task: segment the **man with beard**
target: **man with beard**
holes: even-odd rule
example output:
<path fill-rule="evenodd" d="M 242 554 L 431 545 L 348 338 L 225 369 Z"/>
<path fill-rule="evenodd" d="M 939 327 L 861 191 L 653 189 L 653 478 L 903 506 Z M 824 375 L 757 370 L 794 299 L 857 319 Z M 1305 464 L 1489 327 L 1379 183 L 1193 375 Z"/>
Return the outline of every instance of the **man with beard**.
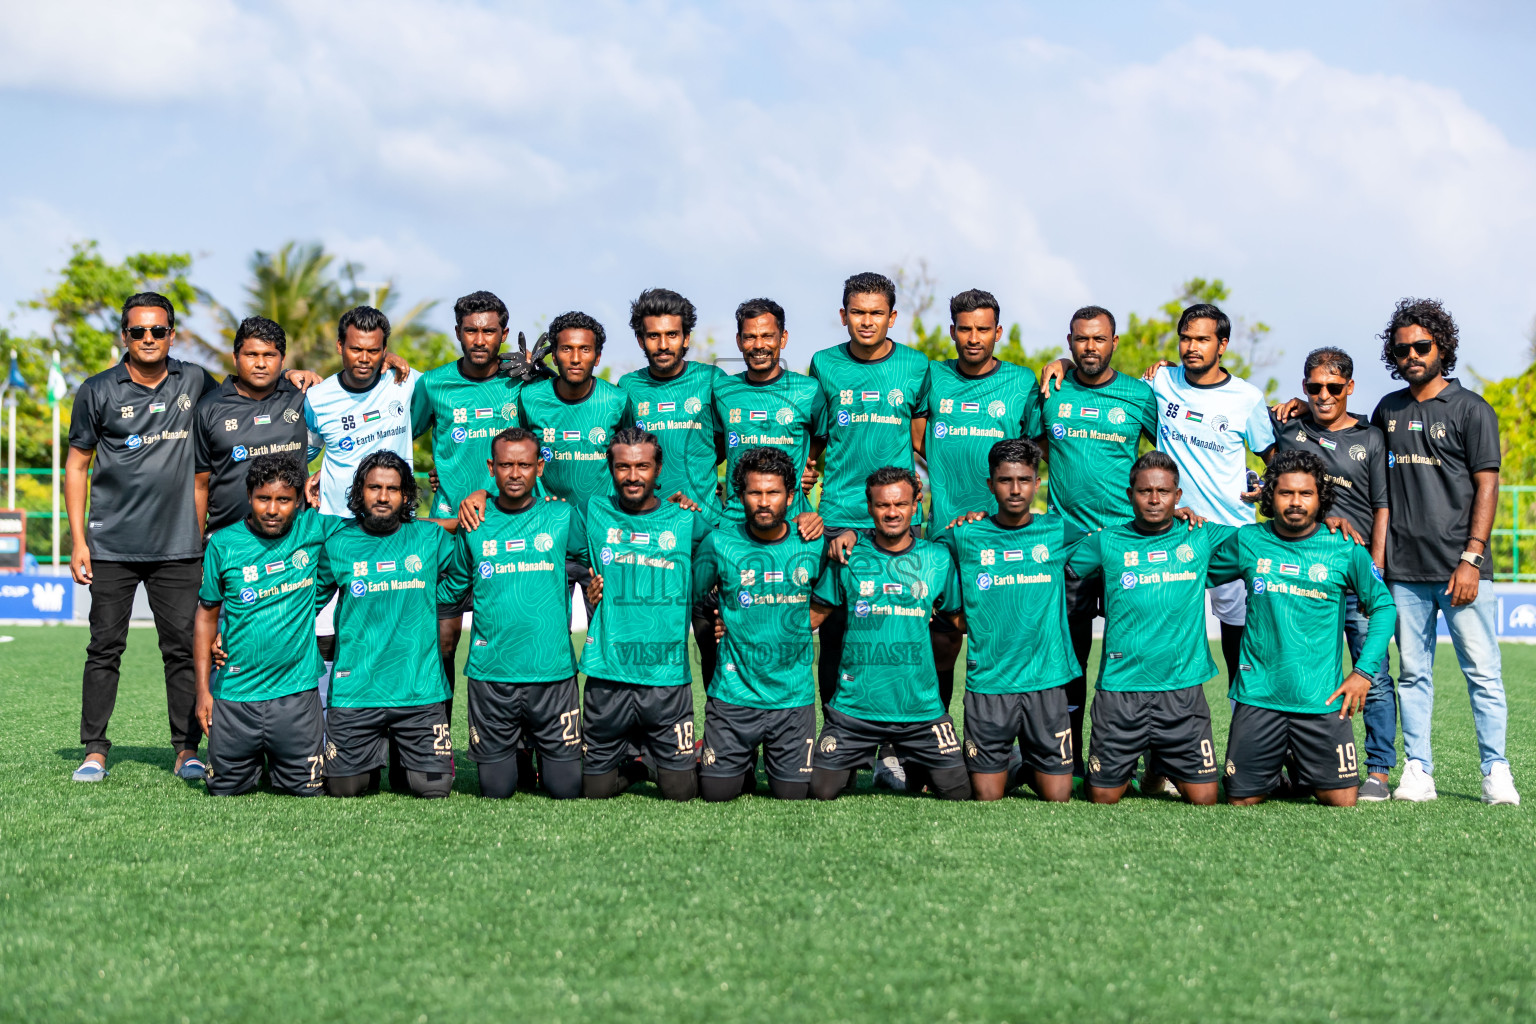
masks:
<path fill-rule="evenodd" d="M 824 567 L 823 542 L 803 539 L 785 520 L 790 496 L 799 490 L 801 461 L 797 461 L 778 448 L 754 447 L 737 456 L 732 481 L 736 503 L 745 510 L 745 523 L 725 525 L 705 538 L 693 562 L 695 600 L 717 588 L 725 634 L 715 674 L 706 678 L 705 731 L 699 771 L 702 794 L 707 801 L 724 801 L 755 788 L 756 750 L 763 746 L 771 793 L 780 799 L 803 799 L 809 790 L 816 725 L 809 599 L 812 585 Z"/>
<path fill-rule="evenodd" d="M 587 561 L 586 541 L 581 517 L 569 502 L 541 500 L 534 491 L 544 468 L 537 439 L 524 428 L 503 429 L 492 442 L 490 467 L 497 491 L 477 529 L 457 532 L 454 560 L 442 587 L 449 598 L 472 598 L 476 607 L 467 666 L 469 756 L 478 763 L 481 795 L 492 798 L 508 798 L 518 786 L 522 769 L 514 752 L 525 744 L 539 750 L 540 781 L 552 796 L 563 799 L 581 795 L 580 701 L 570 638 L 570 596 L 565 571 L 565 560 Z"/>
<path fill-rule="evenodd" d="M 584 514 L 589 559 L 594 575 L 588 590 L 594 609 L 579 668 L 588 676 L 583 704 L 585 743 L 583 791 L 588 798 L 607 798 L 620 794 L 630 781 L 623 773 L 632 743 L 653 761 L 658 785 L 664 798 L 685 802 L 697 794 L 692 687 L 687 645 L 692 605 L 691 571 L 695 552 L 710 529 L 704 517 L 680 504 L 660 500 L 655 492 L 664 456 L 655 434 L 626 427 L 614 434 L 607 453 L 613 494 L 590 497 Z"/>
<path fill-rule="evenodd" d="M 359 463 L 347 495 L 352 519 L 327 536 L 316 578 L 322 588 L 340 588 L 336 610 L 337 640 L 330 690 L 325 768 L 326 791 L 334 796 L 357 796 L 376 786 L 390 740 L 397 747 L 409 790 L 419 797 L 447 797 L 453 784 L 452 751 L 447 704 L 449 690 L 436 647 L 436 608 L 439 579 L 453 555 L 453 535 L 435 523 L 416 520 L 417 487 L 408 462 L 393 452 L 377 450 Z"/>
<path fill-rule="evenodd" d="M 324 720 L 316 682 L 323 666 L 314 636 L 316 605 L 315 576 L 326 531 L 337 521 L 307 509 L 303 498 L 307 474 L 297 458 L 289 454 L 263 454 L 250 461 L 246 473 L 247 503 L 251 509 L 245 519 L 214 532 L 207 545 L 193 643 L 197 690 L 194 714 L 209 738 L 208 794 L 235 795 L 255 790 L 265 765 L 275 791 L 302 796 L 318 795 L 322 786 Z M 222 632 L 227 659 L 216 675 L 212 673 L 213 640 Z"/>

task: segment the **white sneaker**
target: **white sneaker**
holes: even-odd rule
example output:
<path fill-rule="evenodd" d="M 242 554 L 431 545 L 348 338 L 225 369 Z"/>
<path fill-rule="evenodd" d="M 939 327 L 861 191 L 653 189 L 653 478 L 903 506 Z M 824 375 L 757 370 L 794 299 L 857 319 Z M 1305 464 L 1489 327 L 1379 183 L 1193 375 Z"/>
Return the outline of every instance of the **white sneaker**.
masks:
<path fill-rule="evenodd" d="M 1484 777 L 1482 787 L 1482 799 L 1485 804 L 1494 805 L 1519 805 L 1520 797 L 1514 785 L 1511 771 L 1507 763 L 1500 762 L 1493 765 L 1489 773 Z"/>
<path fill-rule="evenodd" d="M 878 788 L 882 787 L 890 789 L 896 792 L 904 792 L 907 788 L 907 775 L 897 756 L 892 755 L 877 760 L 873 775 L 873 785 Z"/>
<path fill-rule="evenodd" d="M 1393 794 L 1394 799 L 1416 802 L 1423 802 L 1437 799 L 1437 794 L 1433 778 L 1424 769 L 1422 763 L 1415 759 L 1409 759 L 1397 787 Z"/>

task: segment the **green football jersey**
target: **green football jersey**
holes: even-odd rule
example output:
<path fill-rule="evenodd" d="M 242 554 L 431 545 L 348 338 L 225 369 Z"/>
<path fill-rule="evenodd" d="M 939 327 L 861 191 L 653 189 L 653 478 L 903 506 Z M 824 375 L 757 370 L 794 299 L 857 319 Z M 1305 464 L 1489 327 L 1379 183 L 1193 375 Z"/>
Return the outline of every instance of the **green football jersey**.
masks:
<path fill-rule="evenodd" d="M 1165 531 L 1144 534 L 1131 523 L 1110 526 L 1088 536 L 1068 560 L 1068 571 L 1082 579 L 1103 575 L 1106 625 L 1096 686 L 1107 691 L 1166 691 L 1202 684 L 1216 674 L 1206 630 L 1206 593 L 1213 554 L 1219 563 L 1230 563 L 1236 528 L 1210 523 L 1192 530 L 1175 520 Z"/>
<path fill-rule="evenodd" d="M 808 376 L 783 369 L 775 379 L 760 383 L 749 380 L 745 372 L 721 378 L 715 386 L 715 414 L 725 437 L 726 455 L 723 519 L 738 523 L 744 521 L 744 509 L 734 489 L 734 472 L 741 455 L 753 447 L 774 447 L 788 453 L 798 473 L 808 461 L 812 438 L 827 435 L 827 405 L 818 383 Z M 790 495 L 789 518 L 812 509 L 797 481 Z"/>
<path fill-rule="evenodd" d="M 441 587 L 446 601 L 457 601 L 472 589 L 474 609 L 466 675 L 477 680 L 517 684 L 561 681 L 575 676 L 576 668 L 570 640 L 571 594 L 565 568 L 567 558 L 585 563 L 587 556 L 582 518 L 568 502 L 536 499 L 525 509 L 508 513 L 494 500 L 487 503 L 482 524 L 475 530 L 457 532 L 454 557 Z"/>
<path fill-rule="evenodd" d="M 829 706 L 853 717 L 873 721 L 911 722 L 935 719 L 946 713 L 939 697 L 938 683 L 928 626 L 935 609 L 952 612 L 962 609 L 959 585 L 949 548 L 918 538 L 900 553 L 889 553 L 877 547 L 869 535 L 863 533 L 848 554 L 848 565 L 829 561 L 812 591 L 813 603 L 847 610 L 847 628 L 840 662 L 838 688 Z"/>
<path fill-rule="evenodd" d="M 343 521 L 304 508 L 296 514 L 286 535 L 271 539 L 255 533 L 244 519 L 215 532 L 209 539 L 204 557 L 203 577 L 198 596 L 205 605 L 222 604 L 222 637 L 230 660 L 209 679 L 213 698 L 234 701 L 267 700 L 315 689 L 323 668 L 314 630 L 317 607 L 316 569 L 325 535 Z"/>
<path fill-rule="evenodd" d="M 450 694 L 438 650 L 436 614 L 440 577 L 453 555 L 454 536 L 434 523 L 418 520 L 406 523 L 387 536 L 370 535 L 357 520 L 348 520 L 325 539 L 316 583 L 340 589 L 335 611 L 336 649 L 327 704 L 337 707 L 410 707 L 447 700 Z"/>
<path fill-rule="evenodd" d="M 1157 406 L 1151 387 L 1139 378 L 1118 372 L 1106 383 L 1091 387 L 1080 383 L 1073 372 L 1067 374 L 1059 391 L 1052 389 L 1040 405 L 1041 432 L 1048 437 L 1048 507 L 1087 532 L 1132 519 L 1133 513 L 1127 495 L 1130 469 L 1137 457 L 1140 437 L 1156 438 Z"/>
<path fill-rule="evenodd" d="M 1027 524 L 1013 529 L 998 523 L 995 516 L 943 531 L 934 539 L 948 548 L 955 561 L 968 635 L 965 690 L 985 694 L 1026 693 L 1063 685 L 1080 674 L 1072 648 L 1066 620 L 1064 569 L 1070 551 L 1085 535 L 1061 517 L 1038 513 Z"/>
<path fill-rule="evenodd" d="M 1358 663 L 1380 665 L 1396 625 L 1396 607 L 1371 561 L 1368 549 L 1322 527 L 1303 539 L 1281 538 L 1269 522 L 1240 527 L 1232 546 L 1235 562 L 1212 566 L 1213 582 L 1241 578 L 1247 583 L 1247 615 L 1236 675 L 1228 694 L 1239 702 L 1280 711 L 1310 714 L 1340 711 L 1340 702 L 1326 703 L 1343 679 L 1344 596 L 1350 591 L 1357 595 L 1361 612 L 1371 618 Z"/>
<path fill-rule="evenodd" d="M 970 378 L 959 371 L 957 358 L 930 363 L 914 416 L 927 418 L 924 445 L 931 495 L 930 521 L 935 528 L 943 528 L 957 515 L 974 511 L 997 512 L 996 501 L 988 485 L 988 457 L 991 447 L 1000 440 L 1038 436 L 1040 428 L 1037 378 L 1029 368 L 1001 361 L 988 374 Z"/>
<path fill-rule="evenodd" d="M 603 379 L 594 379 L 592 389 L 584 400 L 567 402 L 556 393 L 552 378 L 524 385 L 519 394 L 518 411 L 523 426 L 541 440 L 541 456 L 547 464 L 541 479 L 544 489 L 582 509 L 591 497 L 612 494 L 612 480 L 606 459 L 607 445 L 616 431 L 633 420 L 625 393 Z"/>
<path fill-rule="evenodd" d="M 432 455 L 439 484 L 431 505 L 434 518 L 456 517 L 459 503 L 472 492 L 483 489 L 495 494 L 495 486 L 487 464 L 491 454 L 491 441 L 501 430 L 519 425 L 517 402 L 521 381 L 514 378 L 493 377 L 488 380 L 474 380 L 463 376 L 459 359 L 423 373 L 412 395 L 412 433 L 415 437 L 432 430 Z"/>
<path fill-rule="evenodd" d="M 612 497 L 597 497 L 588 502 L 585 523 L 589 562 L 593 572 L 603 577 L 602 596 L 594 611 L 580 661 L 581 671 L 591 677 L 636 685 L 669 686 L 692 682 L 687 646 L 691 619 L 692 565 L 695 550 L 711 528 L 705 517 L 664 500 L 647 512 L 629 513 Z"/>
<path fill-rule="evenodd" d="M 885 357 L 868 363 L 853 357 L 848 342 L 814 353 L 809 373 L 818 383 L 827 407 L 828 436 L 819 512 L 826 525 L 835 529 L 872 527 L 865 494 L 865 478 L 876 469 L 889 465 L 910 470 L 914 466 L 910 425 L 930 360 L 915 349 L 895 342 Z"/>
<path fill-rule="evenodd" d="M 715 365 L 687 359 L 680 374 L 664 381 L 653 377 L 646 367 L 621 376 L 617 386 L 627 394 L 635 424 L 653 433 L 660 442 L 664 456 L 655 492 L 664 500 L 679 491 L 694 501 L 711 524 L 719 520 L 720 504 L 718 493 L 716 434 L 720 431 L 713 404 L 713 387 L 727 375 Z"/>
<path fill-rule="evenodd" d="M 726 627 L 713 680 L 707 680 L 707 693 L 721 701 L 748 707 L 770 709 L 805 707 L 816 700 L 813 677 L 814 647 L 809 619 L 810 592 L 825 565 L 823 540 L 803 541 L 792 522 L 782 540 L 771 542 L 758 540 L 744 524 L 727 524 L 705 538 L 695 556 L 693 573 L 695 602 L 718 586 L 720 613 Z"/>

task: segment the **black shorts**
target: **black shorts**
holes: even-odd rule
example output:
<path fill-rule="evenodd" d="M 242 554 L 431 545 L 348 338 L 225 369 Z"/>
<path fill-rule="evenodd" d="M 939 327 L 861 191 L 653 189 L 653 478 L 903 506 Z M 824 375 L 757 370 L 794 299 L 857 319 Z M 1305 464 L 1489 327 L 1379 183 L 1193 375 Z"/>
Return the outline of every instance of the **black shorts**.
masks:
<path fill-rule="evenodd" d="M 967 691 L 964 696 L 965 763 L 970 771 L 986 775 L 1007 771 L 1011 747 L 1017 738 L 1025 768 L 1047 775 L 1070 775 L 1074 762 L 1069 708 L 1064 685 L 1041 690 L 1012 694 L 984 694 Z"/>
<path fill-rule="evenodd" d="M 931 769 L 964 768 L 965 762 L 951 716 L 946 714 L 930 720 L 914 722 L 873 721 L 855 718 L 829 707 L 824 710 L 824 722 L 814 757 L 814 768 L 835 771 L 856 770 L 869 764 L 881 746 L 888 743 L 897 757 Z"/>
<path fill-rule="evenodd" d="M 325 720 L 316 688 L 273 699 L 245 702 L 214 699 L 212 709 L 206 790 L 209 795 L 237 795 L 256 789 L 264 762 L 268 767 L 273 791 L 300 796 L 313 796 L 322 792 Z"/>
<path fill-rule="evenodd" d="M 565 680 L 547 683 L 510 684 L 484 681 L 470 678 L 468 682 L 468 706 L 469 758 L 478 763 L 496 763 L 512 757 L 520 747 L 532 746 L 545 759 L 553 761 L 579 760 L 581 755 L 580 696 L 575 676 Z"/>
<path fill-rule="evenodd" d="M 1069 576 L 1065 578 L 1066 609 L 1069 617 L 1098 617 L 1104 615 L 1104 581 L 1102 573 L 1087 579 L 1080 579 Z"/>
<path fill-rule="evenodd" d="M 344 777 L 360 775 L 386 765 L 388 740 L 394 739 L 402 766 L 407 770 L 429 773 L 450 773 L 452 769 L 452 746 L 446 702 L 418 706 L 371 708 L 330 707 L 326 718 L 327 736 L 324 772 L 327 777 Z"/>
<path fill-rule="evenodd" d="M 1130 783 L 1139 757 L 1145 755 L 1157 765 L 1158 772 L 1180 783 L 1215 783 L 1220 776 L 1212 741 L 1211 717 L 1202 686 L 1196 685 L 1165 691 L 1130 692 L 1097 690 L 1090 708 L 1091 724 L 1090 756 L 1087 761 L 1087 782 L 1096 788 L 1113 789 Z"/>
<path fill-rule="evenodd" d="M 438 602 L 437 607 L 437 616 L 438 620 L 453 619 L 461 619 L 465 613 L 472 611 L 473 607 L 473 589 L 471 586 L 459 601 L 450 603 Z"/>
<path fill-rule="evenodd" d="M 658 768 L 684 772 L 695 768 L 694 713 L 692 685 L 642 686 L 589 677 L 585 689 L 582 718 L 584 774 L 600 775 L 616 770 L 638 749 L 652 758 Z"/>
<path fill-rule="evenodd" d="M 768 776 L 783 782 L 808 781 L 812 768 L 816 725 L 814 705 L 783 709 L 761 709 L 732 704 L 709 696 L 705 701 L 704 748 L 700 757 L 700 775 L 712 777 L 736 777 L 755 770 L 755 754 L 759 746 L 763 746 Z"/>
<path fill-rule="evenodd" d="M 1351 788 L 1359 785 L 1359 773 L 1352 721 L 1332 712 L 1313 714 L 1282 712 L 1236 702 L 1230 728 L 1225 768 L 1227 797 L 1242 798 L 1267 794 L 1280 783 L 1280 770 L 1288 751 L 1293 754 L 1298 772 L 1294 783 L 1314 790 Z"/>

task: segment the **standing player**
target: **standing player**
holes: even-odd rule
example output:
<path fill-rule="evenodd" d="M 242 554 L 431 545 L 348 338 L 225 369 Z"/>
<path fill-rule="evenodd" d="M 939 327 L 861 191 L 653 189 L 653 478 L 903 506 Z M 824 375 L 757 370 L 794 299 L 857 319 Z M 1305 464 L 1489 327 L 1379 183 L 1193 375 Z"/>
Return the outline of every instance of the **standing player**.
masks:
<path fill-rule="evenodd" d="M 909 471 L 913 469 L 913 418 L 929 360 L 916 350 L 891 340 L 888 335 L 896 320 L 895 287 L 890 278 L 866 271 L 845 280 L 840 317 L 849 341 L 817 352 L 812 359 L 809 375 L 817 381 L 828 409 L 828 436 L 819 512 L 829 533 L 870 528 L 871 524 L 865 481 L 875 470 L 887 466 Z M 841 649 L 848 622 L 842 603 L 834 603 L 820 629 L 819 690 L 824 706 L 837 690 Z M 921 519 L 916 505 L 911 511 Z"/>
<path fill-rule="evenodd" d="M 1289 754 L 1296 760 L 1295 784 L 1312 788 L 1319 801 L 1335 807 L 1356 804 L 1359 774 L 1351 718 L 1363 705 L 1371 680 L 1357 670 L 1341 677 L 1342 629 L 1345 591 L 1354 591 L 1370 624 L 1359 661 L 1368 667 L 1380 664 L 1396 623 L 1396 609 L 1365 548 L 1322 528 L 1322 520 L 1332 504 L 1334 487 L 1320 459 L 1312 452 L 1290 451 L 1277 456 L 1268 466 L 1259 498 L 1260 510 L 1269 521 L 1240 528 L 1231 547 L 1235 563 L 1212 567 L 1213 577 L 1242 579 L 1248 595 L 1248 619 L 1230 695 L 1235 701 L 1226 757 L 1226 790 L 1229 803 L 1242 806 L 1258 803 L 1280 783 L 1280 769 Z"/>
<path fill-rule="evenodd" d="M 418 437 L 431 429 L 433 462 L 437 486 L 431 505 L 435 517 L 455 529 L 459 503 L 470 493 L 493 484 L 486 468 L 490 461 L 490 442 L 500 431 L 518 424 L 516 399 L 521 380 L 499 375 L 501 347 L 506 338 L 509 315 L 505 304 L 489 291 L 476 291 L 455 301 L 455 332 L 463 357 L 423 373 L 413 393 L 411 434 Z M 466 591 L 462 602 L 447 603 L 438 608 L 438 646 L 451 693 L 454 689 L 456 652 L 472 594 Z"/>
<path fill-rule="evenodd" d="M 953 556 L 962 604 L 958 624 L 969 636 L 964 703 L 965 754 L 974 793 L 979 800 L 1000 800 L 1007 790 L 1009 754 L 1016 739 L 1033 788 L 1047 801 L 1065 802 L 1070 798 L 1075 757 L 1065 684 L 1076 675 L 1066 624 L 1064 568 L 1070 550 L 1084 534 L 1056 514 L 1033 515 L 1030 509 L 1038 486 L 1039 447 L 1025 438 L 993 443 L 987 455 L 990 488 L 997 511 L 985 520 L 962 523 L 937 535 Z"/>
<path fill-rule="evenodd" d="M 417 487 L 408 462 L 392 451 L 375 451 L 358 465 L 347 497 L 352 518 L 327 536 L 316 577 L 317 586 L 340 588 L 336 612 L 337 639 L 326 727 L 325 786 L 332 796 L 357 796 L 377 785 L 378 771 L 387 761 L 387 742 L 396 745 L 410 792 L 421 797 L 447 797 L 453 784 L 452 746 L 447 705 L 449 690 L 436 649 L 436 607 L 439 579 L 453 555 L 453 535 L 433 522 L 416 520 Z"/>
<path fill-rule="evenodd" d="M 586 561 L 587 553 L 581 517 L 567 501 L 540 501 L 533 492 L 544 467 L 536 437 L 525 429 L 512 427 L 499 432 L 491 446 L 490 466 L 497 492 L 478 529 L 458 531 L 454 562 L 442 586 L 451 599 L 472 594 L 475 608 L 467 666 L 470 757 L 478 763 L 481 795 L 494 798 L 508 798 L 518 786 L 520 769 L 515 754 L 525 737 L 539 752 L 542 783 L 554 798 L 572 798 L 581 794 L 580 701 L 569 632 L 570 600 L 564 560 Z"/>
<path fill-rule="evenodd" d="M 892 466 L 875 470 L 866 481 L 867 513 L 876 526 L 847 552 L 847 564 L 829 562 L 812 591 L 811 625 L 820 626 L 840 607 L 848 616 L 848 640 L 841 646 L 837 690 L 824 710 L 824 721 L 815 756 L 810 790 L 819 800 L 835 799 L 848 783 L 851 773 L 872 759 L 882 744 L 890 744 L 895 756 L 928 770 L 933 788 L 947 800 L 968 800 L 973 792 L 952 719 L 939 701 L 938 682 L 928 635 L 928 621 L 936 610 L 952 614 L 961 610 L 959 587 L 952 558 L 944 546 L 914 537 L 911 527 L 920 496 L 920 484 L 911 469 Z"/>
<path fill-rule="evenodd" d="M 709 526 L 703 516 L 679 504 L 662 501 L 654 493 L 663 458 L 659 441 L 651 434 L 633 427 L 616 431 L 608 449 L 613 494 L 591 497 L 584 516 L 589 558 L 594 573 L 591 596 L 595 607 L 579 666 L 587 676 L 582 715 L 585 738 L 583 793 L 589 798 L 615 797 L 628 783 L 622 775 L 631 742 L 654 760 L 660 792 L 668 799 L 686 801 L 697 795 L 698 781 L 694 749 L 692 680 L 688 654 L 692 562 Z"/>
<path fill-rule="evenodd" d="M 988 477 L 981 474 L 994 444 L 1005 439 L 1034 436 L 1040 432 L 1035 374 L 1030 369 L 996 359 L 993 352 L 1001 335 L 999 304 L 990 293 L 972 288 L 950 299 L 951 333 L 959 357 L 928 364 L 913 423 L 926 425 L 926 430 L 913 430 L 913 445 L 926 461 L 930 484 L 932 522 L 942 527 L 960 514 L 980 510 L 991 514 L 998 506 Z M 964 637 L 944 616 L 935 616 L 930 626 L 943 706 L 948 711 L 954 688 L 954 667 Z"/>
<path fill-rule="evenodd" d="M 1352 357 L 1340 349 L 1328 347 L 1311 351 L 1304 364 L 1305 401 L 1277 409 L 1276 453 L 1292 450 L 1310 451 L 1322 460 L 1335 493 L 1334 511 L 1343 516 L 1359 536 L 1368 538 L 1372 562 L 1383 572 L 1389 520 L 1386 443 L 1383 432 L 1348 413 L 1347 398 L 1354 390 Z M 1391 798 L 1387 777 L 1396 764 L 1397 700 L 1386 660 L 1378 668 L 1366 670 L 1372 681 L 1363 712 L 1366 731 L 1367 777 L 1359 792 L 1359 800 L 1379 802 Z M 1357 661 L 1369 626 L 1355 594 L 1346 595 L 1344 633 L 1352 658 Z M 1285 414 L 1298 406 L 1306 414 L 1285 423 Z"/>
<path fill-rule="evenodd" d="M 324 719 L 316 683 L 323 667 L 313 633 L 316 604 L 315 576 L 328 521 L 306 507 L 303 497 L 307 474 L 295 455 L 267 453 L 252 459 L 246 468 L 247 502 L 252 508 L 245 520 L 216 531 L 207 544 L 195 626 L 196 716 L 209 738 L 208 794 L 237 795 L 256 789 L 263 767 L 267 767 L 275 791 L 301 796 L 316 796 L 322 789 Z M 213 640 L 221 633 L 228 658 L 215 677 L 211 674 Z"/>
<path fill-rule="evenodd" d="M 823 542 L 803 539 L 784 519 L 791 496 L 799 490 L 801 461 L 797 461 L 778 448 L 752 447 L 737 457 L 731 483 L 736 503 L 747 511 L 744 524 L 729 524 L 705 537 L 694 560 L 694 600 L 718 587 L 720 613 L 725 629 L 722 659 L 706 684 L 704 748 L 700 760 L 700 785 L 705 801 L 729 800 L 755 785 L 756 749 L 763 745 L 771 792 L 780 799 L 803 799 L 809 791 L 815 735 L 815 691 L 811 669 L 812 638 L 808 612 L 811 586 L 824 566 Z"/>
<path fill-rule="evenodd" d="M 1131 466 L 1127 491 L 1134 518 L 1088 535 L 1067 562 L 1069 577 L 1103 580 L 1106 627 L 1092 711 L 1092 745 L 1087 764 L 1087 794 L 1093 803 L 1116 804 L 1129 787 L 1138 759 L 1145 755 L 1171 778 L 1179 793 L 1198 806 L 1215 804 L 1220 774 L 1212 742 L 1211 719 L 1202 684 L 1216 674 L 1205 629 L 1206 588 L 1213 555 L 1223 554 L 1228 564 L 1232 553 L 1220 547 L 1236 534 L 1233 528 L 1212 523 L 1195 530 L 1177 526 L 1174 514 L 1181 497 L 1178 466 L 1162 451 L 1148 451 Z M 1162 775 L 1144 779 L 1143 793 L 1163 793 Z"/>
<path fill-rule="evenodd" d="M 217 388 L 203 396 L 196 407 L 196 498 L 199 522 L 207 535 L 245 519 L 251 511 L 247 487 L 247 461 L 264 455 L 290 455 L 301 465 L 320 452 L 307 449 L 307 429 L 304 419 L 305 392 L 287 380 L 282 371 L 287 342 L 283 327 L 265 317 L 248 317 L 240 322 L 233 339 L 234 372 Z"/>

